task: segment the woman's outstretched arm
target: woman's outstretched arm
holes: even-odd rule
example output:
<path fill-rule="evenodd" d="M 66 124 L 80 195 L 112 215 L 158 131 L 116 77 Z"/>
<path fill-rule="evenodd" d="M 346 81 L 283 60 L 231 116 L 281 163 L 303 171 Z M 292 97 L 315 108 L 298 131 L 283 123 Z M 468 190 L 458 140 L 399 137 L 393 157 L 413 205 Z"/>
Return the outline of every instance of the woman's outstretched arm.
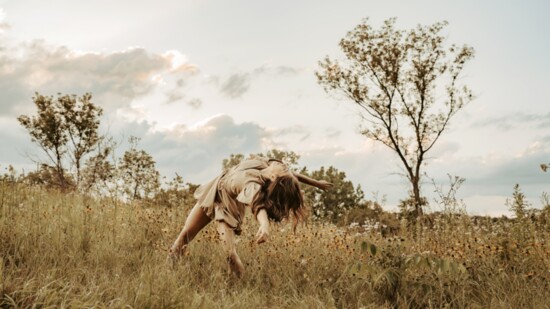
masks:
<path fill-rule="evenodd" d="M 314 186 L 325 191 L 332 187 L 333 185 L 332 183 L 322 180 L 317 180 L 293 171 L 293 175 L 301 182 L 309 185 Z"/>
<path fill-rule="evenodd" d="M 265 209 L 260 209 L 257 214 L 256 217 L 260 225 L 258 232 L 256 235 L 257 239 L 256 242 L 259 244 L 267 241 L 269 237 L 269 221 L 267 213 Z"/>

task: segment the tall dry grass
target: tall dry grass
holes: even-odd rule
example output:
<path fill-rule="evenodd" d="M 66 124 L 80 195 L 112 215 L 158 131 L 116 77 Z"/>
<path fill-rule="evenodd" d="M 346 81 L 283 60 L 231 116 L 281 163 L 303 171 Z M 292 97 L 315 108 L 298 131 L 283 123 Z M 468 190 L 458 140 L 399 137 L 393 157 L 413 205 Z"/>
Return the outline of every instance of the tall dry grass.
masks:
<path fill-rule="evenodd" d="M 259 246 L 253 242 L 257 224 L 249 217 L 237 248 L 247 269 L 242 279 L 237 279 L 230 275 L 213 226 L 207 227 L 192 244 L 188 255 L 172 268 L 166 264 L 167 250 L 181 227 L 188 205 L 180 208 L 150 207 L 123 204 L 115 200 L 97 200 L 77 194 L 63 194 L 3 181 L 0 187 L 0 307 L 46 307 L 225 308 L 360 308 L 400 307 L 419 308 L 549 308 L 550 290 L 550 250 L 548 225 L 527 221 L 523 222 L 482 220 L 475 222 L 466 216 L 436 218 L 430 225 L 417 224 L 412 229 L 403 227 L 399 233 L 391 237 L 382 237 L 378 229 L 359 225 L 345 229 L 314 223 L 300 227 L 295 236 L 288 225 L 273 226 L 271 242 Z"/>

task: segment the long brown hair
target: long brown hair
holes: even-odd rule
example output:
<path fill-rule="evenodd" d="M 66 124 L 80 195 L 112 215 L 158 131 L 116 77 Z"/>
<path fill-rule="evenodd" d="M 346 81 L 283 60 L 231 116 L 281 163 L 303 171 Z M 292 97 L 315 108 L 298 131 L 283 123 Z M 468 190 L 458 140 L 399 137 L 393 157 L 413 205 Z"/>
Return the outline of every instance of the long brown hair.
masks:
<path fill-rule="evenodd" d="M 303 195 L 297 178 L 290 173 L 284 173 L 276 178 L 273 184 L 268 178 L 264 183 L 260 192 L 256 196 L 253 202 L 253 209 L 258 210 L 264 208 L 266 211 L 269 218 L 275 222 L 279 222 L 292 216 L 294 219 L 294 229 L 299 221 L 303 221 L 306 213 L 305 211 Z"/>

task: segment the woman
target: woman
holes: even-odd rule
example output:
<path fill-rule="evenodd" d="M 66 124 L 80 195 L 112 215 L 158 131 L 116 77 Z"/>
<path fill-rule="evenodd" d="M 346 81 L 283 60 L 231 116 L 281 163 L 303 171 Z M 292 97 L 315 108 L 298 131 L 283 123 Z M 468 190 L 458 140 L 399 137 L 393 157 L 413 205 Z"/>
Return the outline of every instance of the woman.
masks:
<path fill-rule="evenodd" d="M 294 226 L 304 218 L 304 206 L 303 197 L 299 182 L 314 186 L 321 189 L 326 190 L 333 185 L 328 182 L 315 180 L 303 175 L 290 171 L 287 165 L 278 160 L 261 158 L 246 160 L 223 173 L 208 183 L 199 187 L 194 194 L 197 199 L 197 203 L 191 211 L 182 230 L 170 250 L 170 257 L 173 261 L 183 255 L 189 242 L 197 235 L 200 230 L 213 220 L 217 222 L 217 229 L 221 240 L 228 257 L 228 261 L 231 269 L 237 276 L 241 275 L 244 269 L 235 247 L 235 236 L 240 234 L 242 220 L 244 216 L 246 206 L 251 207 L 252 212 L 260 225 L 255 241 L 259 244 L 268 240 L 270 220 L 277 222 L 292 216 L 294 220 Z"/>

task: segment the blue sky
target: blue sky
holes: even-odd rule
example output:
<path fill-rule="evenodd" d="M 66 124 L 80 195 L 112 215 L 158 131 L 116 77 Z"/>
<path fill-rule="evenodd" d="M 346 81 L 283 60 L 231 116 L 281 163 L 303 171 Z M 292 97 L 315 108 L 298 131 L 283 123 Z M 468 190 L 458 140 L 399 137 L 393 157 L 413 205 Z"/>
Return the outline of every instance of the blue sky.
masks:
<path fill-rule="evenodd" d="M 367 140 L 358 133 L 361 122 L 354 105 L 325 93 L 314 76 L 318 61 L 327 55 L 341 57 L 337 44 L 345 34 L 366 16 L 376 28 L 387 18 L 398 17 L 397 26 L 403 28 L 445 20 L 449 22 L 446 32 L 449 43 L 468 44 L 476 49 L 476 58 L 466 67 L 463 81 L 473 89 L 477 98 L 458 115 L 431 155 L 425 172 L 439 183 L 445 184 L 447 172 L 467 179 L 459 193 L 472 213 L 498 215 L 507 211 L 504 201 L 511 194 L 514 183 L 519 183 L 535 207 L 541 206 L 538 200 L 543 191 L 550 191 L 550 175 L 542 172 L 538 164 L 550 161 L 550 90 L 548 76 L 550 69 L 549 4 L 543 1 L 183 1 L 0 1 L 0 166 L 9 164 L 28 169 L 33 166 L 26 154 L 39 154 L 15 119 L 19 115 L 33 111 L 31 97 L 35 91 L 45 94 L 93 92 L 96 103 L 105 109 L 104 129 L 119 139 L 132 135 L 143 137 L 140 145 L 153 155 L 161 172 L 171 178 L 176 171 L 188 181 L 199 183 L 217 175 L 223 159 L 231 153 L 255 153 L 274 147 L 298 152 L 302 156 L 301 163 L 311 169 L 332 165 L 345 172 L 354 183 L 362 185 L 369 198 L 372 191 L 387 196 L 387 207 L 391 208 L 407 194 L 407 182 L 399 176 L 399 162 L 388 150 Z M 431 197 L 433 186 L 426 182 L 424 192 Z"/>

